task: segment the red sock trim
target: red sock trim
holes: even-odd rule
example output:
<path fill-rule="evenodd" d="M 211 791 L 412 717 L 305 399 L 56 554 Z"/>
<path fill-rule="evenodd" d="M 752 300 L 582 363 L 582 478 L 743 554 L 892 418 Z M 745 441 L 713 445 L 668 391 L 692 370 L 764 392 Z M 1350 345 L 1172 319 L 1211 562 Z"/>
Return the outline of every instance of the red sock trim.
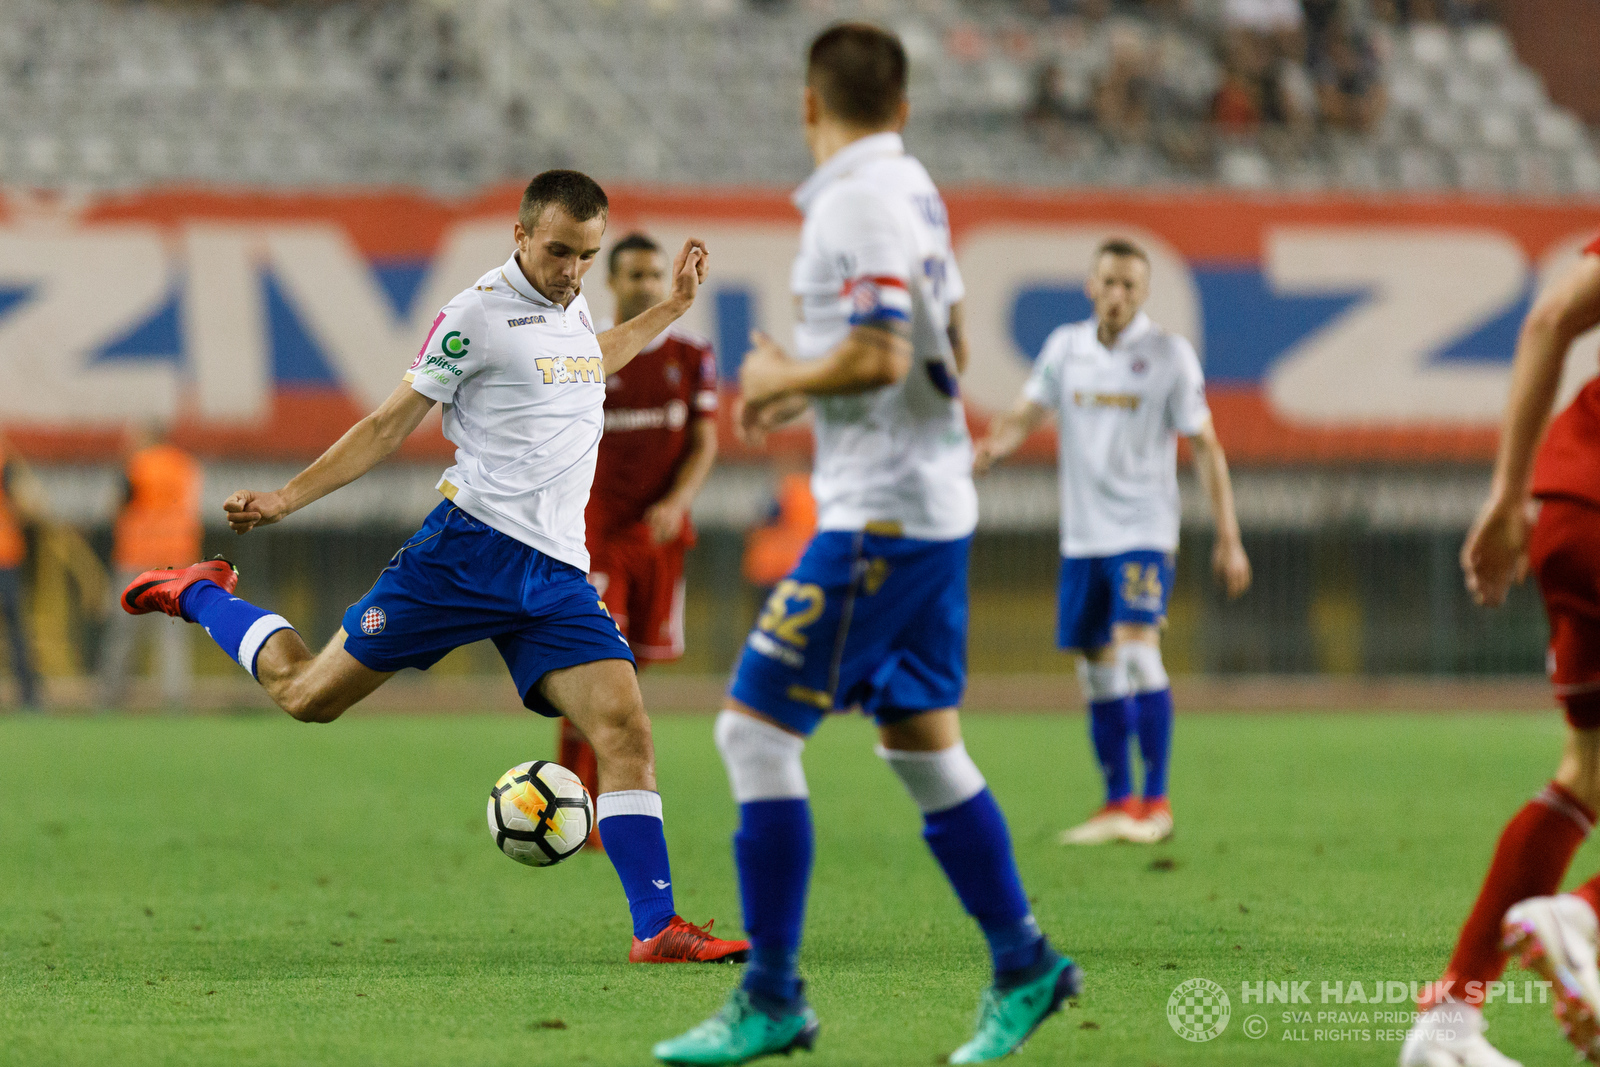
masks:
<path fill-rule="evenodd" d="M 1501 946 L 1501 924 L 1506 911 L 1520 900 L 1557 893 L 1572 858 L 1594 824 L 1594 811 L 1563 787 L 1552 781 L 1509 821 L 1499 837 L 1490 866 L 1473 907 L 1464 924 L 1443 979 L 1455 983 L 1449 998 L 1475 1002 L 1473 991 L 1500 977 L 1507 960 Z"/>
<path fill-rule="evenodd" d="M 1559 783 L 1551 781 L 1533 800 L 1563 813 L 1573 820 L 1586 835 L 1593 830 L 1597 816 L 1593 810 L 1574 794 Z"/>

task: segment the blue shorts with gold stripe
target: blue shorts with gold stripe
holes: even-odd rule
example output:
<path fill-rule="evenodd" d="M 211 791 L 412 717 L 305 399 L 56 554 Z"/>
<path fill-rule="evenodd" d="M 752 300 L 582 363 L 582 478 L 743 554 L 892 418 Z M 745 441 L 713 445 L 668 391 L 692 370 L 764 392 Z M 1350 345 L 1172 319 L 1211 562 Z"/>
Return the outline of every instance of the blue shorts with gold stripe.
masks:
<path fill-rule="evenodd" d="M 959 705 L 965 688 L 968 612 L 968 563 L 972 537 L 949 541 L 928 541 L 868 533 L 829 531 L 816 534 L 794 571 L 775 587 L 749 637 L 732 679 L 732 697 L 801 733 L 811 734 L 828 712 L 859 708 L 885 725 L 921 712 Z"/>
<path fill-rule="evenodd" d="M 367 668 L 387 672 L 409 667 L 426 670 L 454 648 L 485 639 L 492 640 L 506 663 L 526 707 L 552 717 L 561 713 L 540 695 L 537 683 L 550 671 L 604 659 L 634 660 L 632 652 L 582 571 L 490 527 L 447 500 L 431 513 L 421 529 L 398 551 L 368 593 L 344 613 L 345 649 Z"/>

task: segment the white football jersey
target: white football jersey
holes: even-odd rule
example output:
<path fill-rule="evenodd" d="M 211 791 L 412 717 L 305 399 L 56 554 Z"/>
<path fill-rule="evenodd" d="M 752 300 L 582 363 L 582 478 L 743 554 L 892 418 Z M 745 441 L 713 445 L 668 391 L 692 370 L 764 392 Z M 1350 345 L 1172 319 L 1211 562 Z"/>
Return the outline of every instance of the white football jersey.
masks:
<path fill-rule="evenodd" d="M 812 481 L 821 530 L 884 530 L 923 540 L 950 540 L 968 536 L 976 526 L 977 501 L 971 478 L 971 444 L 958 392 L 956 369 L 947 333 L 950 307 L 965 293 L 952 251 L 945 205 L 922 164 L 906 154 L 899 134 L 881 133 L 854 141 L 815 171 L 793 196 L 805 219 L 790 282 L 800 312 L 795 338 L 796 358 L 819 359 L 839 346 L 855 325 L 890 319 L 909 323 L 913 365 L 901 383 L 850 396 L 814 398 L 816 454 Z"/>
<path fill-rule="evenodd" d="M 1069 557 L 1103 557 L 1137 549 L 1174 551 L 1178 543 L 1180 513 L 1176 466 L 1177 437 L 1198 435 L 1210 420 L 1201 366 L 1190 342 L 1159 327 L 1141 311 L 1108 349 L 1098 341 L 1096 319 L 1060 326 L 1048 336 L 1024 390 L 1024 397 L 1056 413 L 1058 424 L 1062 555 Z"/>
<path fill-rule="evenodd" d="M 456 447 L 455 463 L 444 473 L 437 488 L 458 506 L 493 529 L 588 573 L 584 512 L 592 484 L 603 421 L 605 378 L 602 355 L 585 298 L 579 293 L 565 309 L 541 296 L 525 278 L 514 256 L 452 300 L 443 308 L 405 378 L 414 390 L 444 404 L 443 433 Z"/>

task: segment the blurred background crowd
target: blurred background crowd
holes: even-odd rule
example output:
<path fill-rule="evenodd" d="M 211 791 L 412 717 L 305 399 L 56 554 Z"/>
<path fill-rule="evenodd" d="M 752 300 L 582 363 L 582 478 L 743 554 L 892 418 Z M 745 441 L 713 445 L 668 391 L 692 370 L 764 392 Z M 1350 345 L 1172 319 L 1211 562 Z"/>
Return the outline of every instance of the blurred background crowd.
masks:
<path fill-rule="evenodd" d="M 1583 67 L 1560 36 L 1567 8 L 1580 17 L 1583 0 L 1518 5 L 1487 0 L 670 0 L 578 0 L 564 4 L 494 0 L 280 0 L 276 3 L 71 0 L 0 0 L 0 180 L 118 186 L 173 179 L 259 183 L 395 182 L 458 190 L 579 157 L 595 172 L 646 181 L 788 182 L 805 173 L 806 161 L 792 134 L 801 40 L 845 14 L 878 19 L 900 32 L 913 59 L 913 132 L 923 157 L 943 180 L 1059 185 L 1167 186 L 1215 182 L 1237 187 L 1514 190 L 1545 193 L 1600 190 L 1600 166 L 1584 122 Z"/>
<path fill-rule="evenodd" d="M 1234 437 L 1284 433 L 1272 377 L 1290 356 L 1390 282 L 1377 276 L 1311 277 L 1282 292 L 1263 237 L 1295 210 L 1318 225 L 1377 206 L 1350 225 L 1436 226 L 1475 205 L 1479 237 L 1502 223 L 1521 238 L 1486 237 L 1495 279 L 1463 259 L 1454 288 L 1483 283 L 1465 304 L 1426 308 L 1422 358 L 1473 397 L 1482 373 L 1502 371 L 1548 249 L 1591 224 L 1583 206 L 1600 193 L 1594 56 L 1600 53 L 1600 7 L 1586 0 L 640 0 L 0 0 L 0 188 L 9 233 L 54 224 L 64 248 L 107 219 L 157 233 L 148 257 L 172 275 L 84 365 L 192 368 L 198 343 L 190 255 L 255 269 L 259 285 L 218 295 L 260 312 L 260 353 L 275 433 L 299 410 L 347 420 L 350 392 L 334 337 L 304 296 L 325 277 L 340 294 L 370 290 L 403 327 L 435 251 L 436 231 L 404 217 L 365 225 L 387 249 L 290 287 L 255 235 L 185 229 L 231 219 L 291 227 L 361 216 L 360 203 L 453 205 L 561 165 L 680 204 L 664 216 L 728 222 L 723 290 L 708 296 L 725 381 L 732 379 L 749 326 L 763 323 L 765 241 L 794 230 L 783 195 L 812 169 L 797 126 L 803 42 L 838 17 L 868 17 L 899 33 L 912 60 L 910 145 L 944 189 L 967 193 L 1000 231 L 1047 202 L 1058 230 L 1128 224 L 1163 238 L 1177 302 L 1231 404 Z M 239 485 L 265 485 L 318 446 L 261 457 L 189 425 L 199 464 L 135 462 L 160 434 L 95 426 L 80 449 L 77 424 L 14 426 L 0 507 L 0 623 L 10 637 L 0 692 L 28 705 L 42 700 L 38 677 L 75 680 L 62 700 L 119 703 L 130 673 L 149 673 L 145 696 L 180 703 L 190 671 L 241 682 L 243 675 L 190 627 L 148 619 L 149 649 L 114 607 L 119 572 L 226 550 L 259 595 L 321 642 L 432 501 L 438 456 L 382 476 L 317 516 L 263 537 L 228 538 L 213 504 Z M 1238 455 L 1241 520 L 1259 584 L 1239 605 L 1225 605 L 1207 579 L 1210 535 L 1202 508 L 1187 510 L 1166 650 L 1178 674 L 1538 675 L 1545 621 L 1527 589 L 1495 616 L 1476 612 L 1463 592 L 1454 554 L 1485 486 L 1488 430 L 1481 410 L 1439 432 L 1479 436 L 1410 456 L 1406 444 L 1322 453 L 1268 443 Z M 803 454 L 779 468 L 731 452 L 706 489 L 701 543 L 689 560 L 688 655 L 671 669 L 713 678 L 731 664 L 765 587 L 805 536 Z M 1044 672 L 1067 694 L 1073 664 L 1053 651 L 1050 630 L 1058 542 L 1049 446 L 988 480 L 973 564 L 973 673 Z M 994 366 L 1017 373 L 1051 327 L 1082 311 L 1077 264 L 1027 262 L 984 296 Z M 142 540 L 128 509 L 140 498 L 186 516 L 184 550 Z M 0 262 L 0 330 L 10 329 L 38 285 Z M 1372 404 L 1387 430 L 1433 434 L 1439 413 Z M 491 650 L 471 648 L 433 671 L 501 676 Z M 1053 231 L 1029 252 L 977 250 L 991 269 L 1085 237 Z M 765 205 L 724 210 L 724 189 L 755 190 Z M 1229 218 L 1183 221 L 1196 192 Z M 1251 232 L 1224 249 L 1207 227 Z M 1106 214 L 1070 214 L 1097 193 Z M 0 358 L 34 360 L 37 346 L 20 345 Z M 345 199 L 310 209 L 308 192 Z"/>

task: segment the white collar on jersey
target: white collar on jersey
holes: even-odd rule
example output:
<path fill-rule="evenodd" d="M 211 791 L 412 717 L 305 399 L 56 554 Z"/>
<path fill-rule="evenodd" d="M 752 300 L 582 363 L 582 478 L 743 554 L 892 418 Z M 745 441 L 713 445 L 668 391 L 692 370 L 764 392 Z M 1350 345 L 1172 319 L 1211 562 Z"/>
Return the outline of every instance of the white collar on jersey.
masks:
<path fill-rule="evenodd" d="M 822 189 L 860 164 L 871 159 L 904 155 L 904 144 L 900 133 L 884 132 L 863 137 L 845 146 L 815 170 L 809 178 L 797 188 L 792 197 L 793 203 L 803 212 L 808 210 L 810 204 Z"/>
<path fill-rule="evenodd" d="M 561 306 L 542 295 L 530 284 L 518 263 L 515 250 L 501 269 L 501 276 L 517 294 L 540 305 L 562 310 Z"/>
<path fill-rule="evenodd" d="M 1113 352 L 1136 341 L 1154 328 L 1154 324 L 1147 314 L 1141 310 L 1119 334 L 1111 348 L 1107 350 Z M 1092 336 L 1099 342 L 1098 331 L 1098 319 L 1092 318 L 1088 320 L 1093 324 Z"/>

